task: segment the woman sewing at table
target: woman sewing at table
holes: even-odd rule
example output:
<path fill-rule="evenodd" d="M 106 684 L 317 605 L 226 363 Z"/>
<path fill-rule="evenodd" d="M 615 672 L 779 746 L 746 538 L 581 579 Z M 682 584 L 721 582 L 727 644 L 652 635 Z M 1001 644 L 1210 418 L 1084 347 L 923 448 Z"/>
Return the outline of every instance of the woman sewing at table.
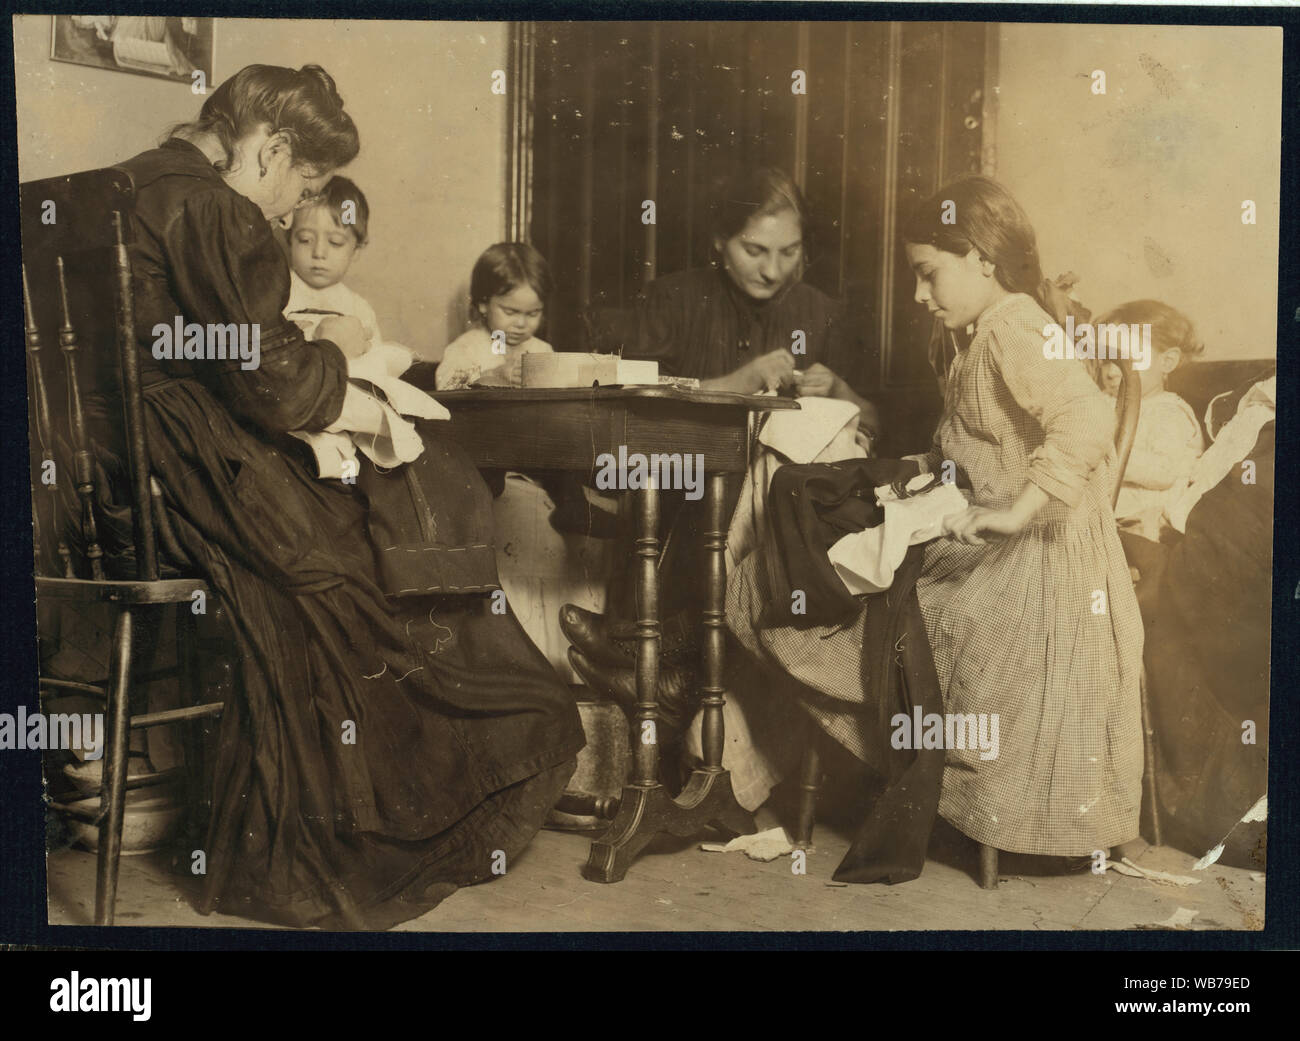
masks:
<path fill-rule="evenodd" d="M 807 397 L 831 397 L 851 402 L 859 408 L 859 430 L 864 439 L 876 440 L 881 430 L 877 408 L 854 389 L 864 352 L 839 303 L 804 281 L 810 213 L 800 188 L 786 172 L 771 167 L 751 167 L 730 181 L 714 198 L 711 209 L 712 260 L 709 266 L 666 275 L 647 285 L 632 312 L 616 317 L 596 339 L 599 350 L 619 352 L 626 358 L 658 361 L 660 374 L 699 379 L 701 389 L 749 394 L 780 390 Z M 627 703 L 632 696 L 633 633 L 630 581 L 612 589 L 609 618 L 569 605 L 561 611 L 561 626 L 576 649 L 570 660 L 588 682 Z M 662 605 L 664 654 L 681 657 L 694 640 L 694 562 L 684 553 L 661 564 L 666 602 Z M 660 697 L 665 707 L 680 702 L 689 678 L 681 670 L 661 672 Z M 692 532 L 676 531 L 671 539 L 679 545 L 696 543 Z M 729 515 L 739 487 L 730 489 Z"/>
<path fill-rule="evenodd" d="M 802 395 L 833 397 L 852 401 L 861 408 L 863 430 L 879 431 L 875 408 L 854 390 L 862 351 L 839 303 L 804 281 L 810 213 L 802 192 L 785 171 L 766 167 L 748 169 L 730 181 L 718 194 L 711 207 L 711 265 L 666 275 L 648 284 L 631 313 L 606 338 L 603 348 L 619 350 L 627 358 L 658 361 L 661 374 L 700 379 L 702 389 L 753 394 L 787 387 Z"/>
<path fill-rule="evenodd" d="M 268 223 L 286 217 L 358 153 L 358 136 L 329 75 L 318 66 L 292 69 L 254 64 L 237 73 L 208 96 L 196 121 L 176 128 L 162 146 L 123 163 L 137 188 L 132 259 L 147 433 L 154 471 L 165 489 L 171 526 L 191 565 L 212 585 L 234 628 L 238 683 L 223 719 L 201 908 L 300 926 L 384 928 L 422 914 L 463 884 L 491 879 L 528 844 L 568 779 L 583 739 L 572 698 L 511 616 L 493 614 L 485 594 L 385 597 L 364 499 L 354 484 L 315 478 L 288 431 L 376 432 L 382 416 L 378 402 L 350 381 L 347 357 L 361 352 L 347 323 L 322 324 L 312 344 L 282 315 L 289 293 L 289 270 Z M 149 349 L 155 323 L 171 324 L 179 316 L 193 323 L 255 323 L 261 327 L 260 366 L 244 370 L 238 361 L 158 361 Z M 430 492 L 433 508 L 471 513 L 483 495 L 470 468 Z M 426 454 L 438 444 L 436 429 L 424 426 Z"/>

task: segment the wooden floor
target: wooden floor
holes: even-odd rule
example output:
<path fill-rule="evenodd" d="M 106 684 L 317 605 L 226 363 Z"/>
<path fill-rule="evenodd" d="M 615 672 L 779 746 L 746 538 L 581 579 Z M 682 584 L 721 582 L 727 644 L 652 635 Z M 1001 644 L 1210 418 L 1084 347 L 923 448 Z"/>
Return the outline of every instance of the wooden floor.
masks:
<path fill-rule="evenodd" d="M 830 878 L 850 843 L 847 829 L 819 825 L 816 850 L 807 857 L 807 874 L 794 874 L 789 856 L 766 864 L 738 854 L 702 852 L 697 841 L 663 839 L 650 847 L 620 884 L 602 885 L 581 878 L 590 838 L 579 834 L 544 831 L 504 876 L 492 883 L 460 890 L 427 915 L 397 927 L 401 931 L 434 932 L 542 931 L 965 930 L 1118 930 L 1163 928 L 1257 930 L 1264 925 L 1264 875 L 1217 865 L 1194 873 L 1192 856 L 1167 848 L 1148 848 L 1135 860 L 1140 866 L 1200 878 L 1198 885 L 1175 887 L 1115 873 L 1036 877 L 1005 871 L 996 891 L 982 891 L 974 880 L 974 849 L 958 838 L 937 836 L 922 877 L 898 886 L 836 884 Z M 246 928 L 261 924 L 224 915 L 200 916 L 193 908 L 195 881 L 169 872 L 164 855 L 123 856 L 117 910 L 117 925 Z M 56 925 L 92 924 L 95 856 L 75 848 L 49 854 L 49 921 Z"/>

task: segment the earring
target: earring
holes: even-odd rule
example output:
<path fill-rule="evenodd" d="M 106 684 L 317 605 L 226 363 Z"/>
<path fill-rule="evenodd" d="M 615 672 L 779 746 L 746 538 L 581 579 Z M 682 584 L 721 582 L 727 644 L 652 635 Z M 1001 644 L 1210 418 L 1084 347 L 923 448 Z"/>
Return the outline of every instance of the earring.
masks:
<path fill-rule="evenodd" d="M 267 168 L 265 165 L 259 164 L 260 173 L 258 177 L 263 178 L 267 175 Z"/>

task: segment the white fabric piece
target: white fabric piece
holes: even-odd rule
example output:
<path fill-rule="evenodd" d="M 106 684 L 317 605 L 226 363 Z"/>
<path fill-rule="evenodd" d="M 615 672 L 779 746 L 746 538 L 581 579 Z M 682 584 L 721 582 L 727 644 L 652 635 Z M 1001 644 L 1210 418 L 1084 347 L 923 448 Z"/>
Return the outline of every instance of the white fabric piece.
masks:
<path fill-rule="evenodd" d="M 347 476 L 355 477 L 357 473 L 355 448 L 350 437 L 344 433 L 326 432 L 311 433 L 303 431 L 289 431 L 290 435 L 305 443 L 312 449 L 319 479 L 337 479 Z"/>
<path fill-rule="evenodd" d="M 794 848 L 789 836 L 783 828 L 778 827 L 750 835 L 741 835 L 724 844 L 707 842 L 700 845 L 700 850 L 712 852 L 743 852 L 751 859 L 763 862 L 769 862 L 792 853 Z"/>
<path fill-rule="evenodd" d="M 1108 868 L 1124 875 L 1141 878 L 1159 884 L 1181 887 L 1199 884 L 1202 879 L 1155 870 L 1141 867 L 1128 858 L 1124 858 L 1118 863 L 1110 860 L 1107 864 Z"/>
<path fill-rule="evenodd" d="M 358 448 L 377 465 L 389 469 L 414 460 L 422 453 L 424 445 L 413 423 L 403 418 L 393 407 L 357 385 L 349 384 L 345 393 L 344 406 L 339 418 L 322 432 L 290 431 L 291 435 L 312 447 L 320 478 L 355 477 L 359 472 L 356 454 Z M 416 387 L 410 391 L 421 394 Z"/>
<path fill-rule="evenodd" d="M 760 443 L 779 452 L 794 463 L 803 464 L 820 461 L 818 457 L 830 449 L 837 459 L 866 458 L 866 451 L 853 439 L 858 427 L 859 408 L 851 402 L 830 398 L 809 397 L 799 399 L 800 410 L 780 410 L 770 413 L 759 434 Z"/>
<path fill-rule="evenodd" d="M 384 420 L 379 430 L 375 432 L 351 432 L 352 441 L 368 458 L 378 466 L 389 469 L 414 460 L 424 451 L 424 445 L 413 423 L 403 418 L 389 405 L 381 403 Z"/>
<path fill-rule="evenodd" d="M 320 478 L 354 478 L 358 473 L 357 448 L 377 465 L 389 469 L 417 459 L 425 447 L 414 425 L 402 416 L 447 421 L 451 414 L 427 393 L 399 378 L 414 362 L 414 353 L 405 347 L 383 341 L 375 314 L 366 300 L 340 282 L 322 289 L 313 288 L 291 271 L 291 292 L 284 314 L 302 329 L 306 337 L 311 340 L 326 312 L 358 319 L 371 346 L 362 356 L 347 359 L 349 379 L 365 380 L 377 388 L 382 398 L 352 383 L 348 386 L 339 418 L 323 431 L 291 431 L 292 436 L 311 446 Z"/>
<path fill-rule="evenodd" d="M 447 409 L 425 392 L 393 375 L 391 369 L 400 363 L 400 358 L 389 349 L 389 345 L 383 345 L 347 362 L 349 378 L 369 381 L 381 390 L 394 410 L 402 415 L 434 420 L 447 420 L 451 417 Z"/>
<path fill-rule="evenodd" d="M 1179 532 L 1185 533 L 1188 515 L 1203 495 L 1219 484 L 1254 448 L 1263 426 L 1276 419 L 1276 376 L 1252 386 L 1241 399 L 1235 416 L 1220 429 L 1214 442 L 1196 462 L 1186 487 L 1165 510 L 1165 520 Z"/>
<path fill-rule="evenodd" d="M 862 595 L 883 591 L 889 587 L 910 546 L 929 541 L 940 536 L 947 518 L 966 509 L 969 503 L 954 484 L 941 484 L 932 490 L 910 498 L 899 500 L 892 498 L 892 491 L 887 487 L 877 489 L 878 500 L 883 493 L 891 497 L 883 503 L 885 517 L 881 524 L 843 537 L 830 548 L 828 556 L 838 576 L 852 595 Z"/>

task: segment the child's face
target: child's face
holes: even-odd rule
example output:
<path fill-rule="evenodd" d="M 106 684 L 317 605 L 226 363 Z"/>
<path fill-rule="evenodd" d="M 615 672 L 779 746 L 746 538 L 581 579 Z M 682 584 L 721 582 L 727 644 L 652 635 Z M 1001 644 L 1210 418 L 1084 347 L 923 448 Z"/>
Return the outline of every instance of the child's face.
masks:
<path fill-rule="evenodd" d="M 1155 351 L 1152 364 L 1144 369 L 1133 368 L 1133 372 L 1139 379 L 1143 398 L 1164 389 L 1168 375 L 1174 371 L 1181 361 L 1181 350 L 1176 347 L 1165 351 Z M 1101 370 L 1101 387 L 1107 394 L 1118 395 L 1122 377 L 1120 367 L 1111 361 L 1104 361 Z"/>
<path fill-rule="evenodd" d="M 984 264 L 977 251 L 973 249 L 964 257 L 926 244 L 906 243 L 906 254 L 916 278 L 915 301 L 923 305 L 949 329 L 963 329 L 975 322 L 997 297 L 999 286 L 995 277 L 985 273 Z"/>
<path fill-rule="evenodd" d="M 296 210 L 290 236 L 290 260 L 293 271 L 313 288 L 322 289 L 337 283 L 343 279 L 359 247 L 353 231 L 338 224 L 331 210 L 323 206 L 311 206 Z"/>
<path fill-rule="evenodd" d="M 491 297 L 486 305 L 480 303 L 479 308 L 489 331 L 501 331 L 505 333 L 507 345 L 512 347 L 524 343 L 535 335 L 543 315 L 543 304 L 532 287 L 524 283 L 506 293 Z"/>

